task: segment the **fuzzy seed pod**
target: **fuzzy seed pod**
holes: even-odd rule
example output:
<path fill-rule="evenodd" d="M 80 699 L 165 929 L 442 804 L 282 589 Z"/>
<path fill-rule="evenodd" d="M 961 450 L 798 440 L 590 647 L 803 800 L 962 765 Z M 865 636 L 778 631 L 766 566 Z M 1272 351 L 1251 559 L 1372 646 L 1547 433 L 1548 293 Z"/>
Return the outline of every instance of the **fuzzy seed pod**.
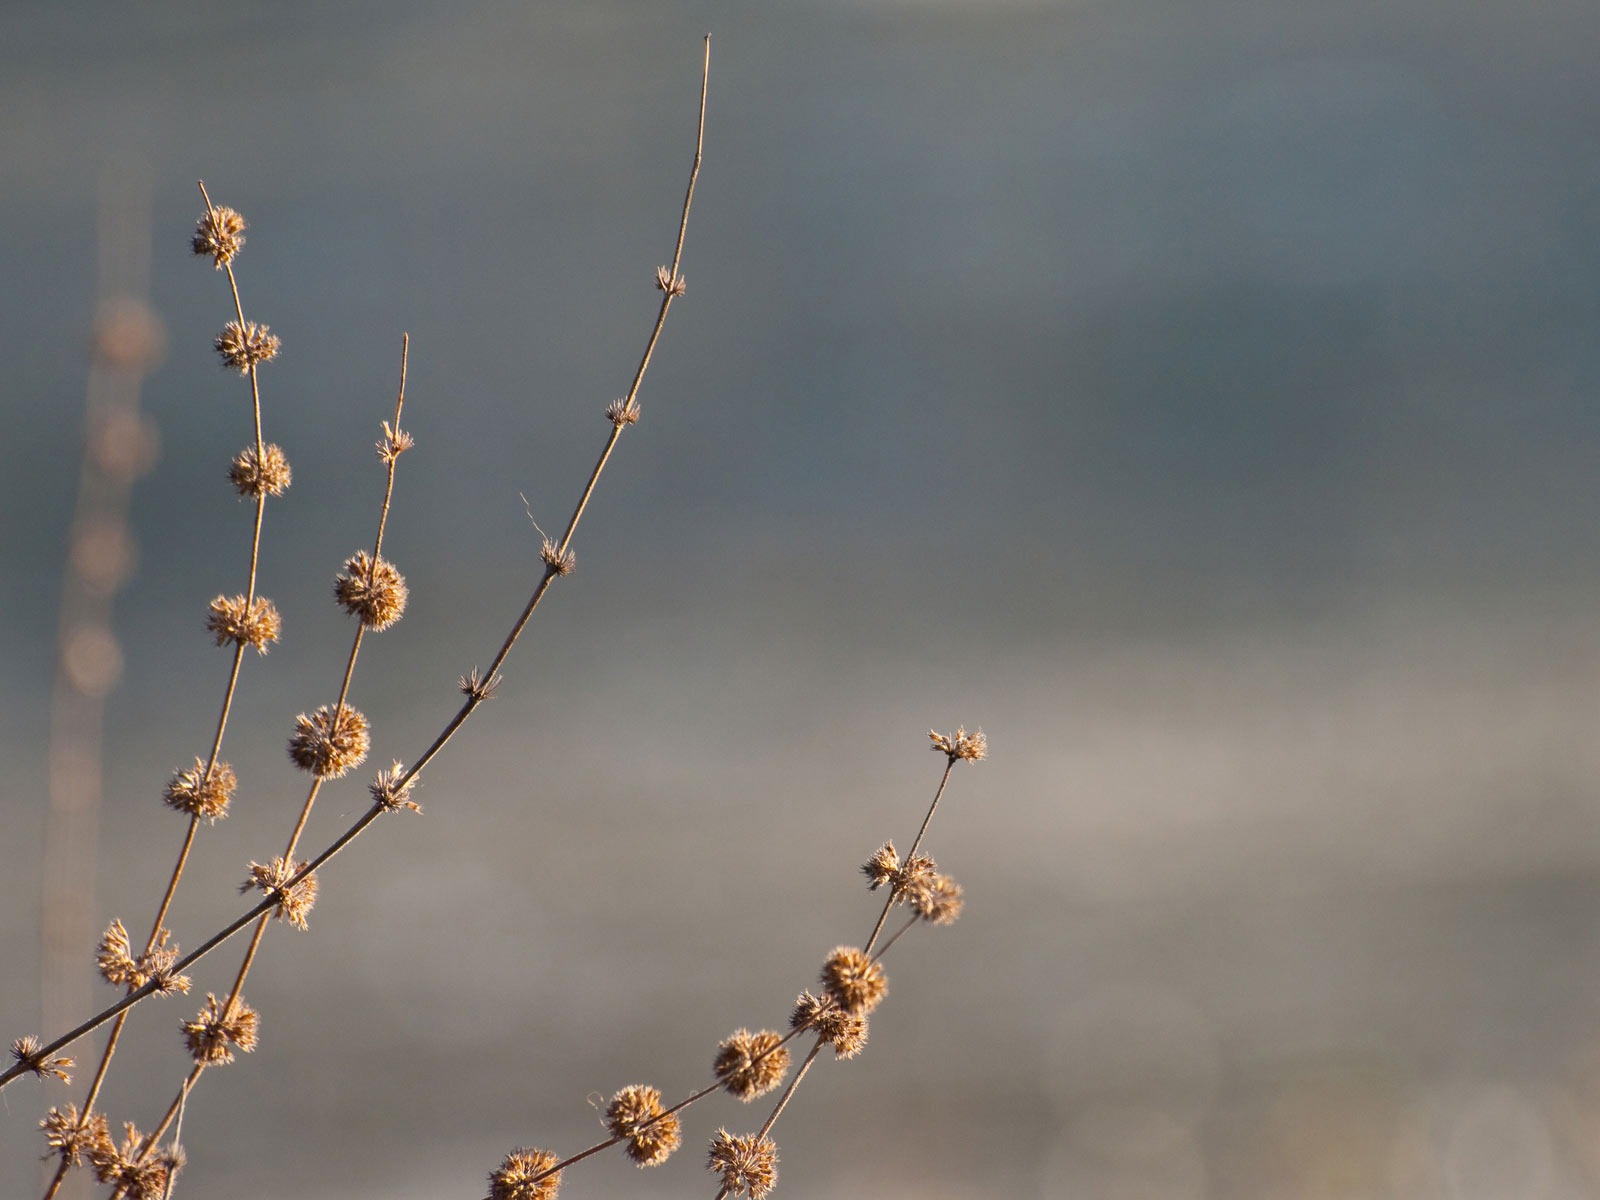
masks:
<path fill-rule="evenodd" d="M 910 892 L 910 904 L 920 918 L 934 925 L 949 925 L 958 919 L 964 906 L 963 889 L 951 876 L 936 873 L 925 883 Z"/>
<path fill-rule="evenodd" d="M 808 1029 L 816 1033 L 822 1043 L 833 1047 L 837 1058 L 853 1058 L 861 1052 L 867 1042 L 868 1026 L 866 1015 L 846 1012 L 832 996 L 817 997 L 804 991 L 798 998 L 791 1017 L 791 1029 Z"/>
<path fill-rule="evenodd" d="M 408 589 L 403 577 L 391 563 L 380 557 L 375 561 L 364 549 L 345 561 L 345 573 L 336 577 L 334 588 L 336 600 L 346 612 L 358 617 L 367 629 L 379 631 L 389 628 L 402 617 L 408 598 Z"/>
<path fill-rule="evenodd" d="M 946 735 L 930 730 L 931 749 L 946 754 L 952 764 L 959 759 L 975 763 L 987 757 L 987 746 L 986 737 L 980 729 L 969 734 L 963 727 L 959 727 L 954 735 Z"/>
<path fill-rule="evenodd" d="M 296 729 L 289 742 L 288 753 L 296 765 L 324 779 L 340 777 L 364 761 L 370 745 L 369 724 L 363 714 L 348 706 L 340 707 L 335 721 L 335 711 L 323 705 L 312 714 L 300 714 L 296 719 Z"/>
<path fill-rule="evenodd" d="M 742 1027 L 720 1044 L 714 1063 L 714 1073 L 729 1093 L 747 1102 L 771 1091 L 781 1083 L 790 1065 L 790 1055 L 779 1034 L 768 1029 L 755 1034 Z"/>
<path fill-rule="evenodd" d="M 638 421 L 641 411 L 639 403 L 624 396 L 608 403 L 605 412 L 606 418 L 619 428 L 625 425 L 632 425 Z"/>
<path fill-rule="evenodd" d="M 510 1153 L 489 1176 L 490 1188 L 490 1200 L 555 1200 L 560 1185 L 561 1171 L 546 1174 L 560 1159 L 554 1152 L 524 1147 Z"/>
<path fill-rule="evenodd" d="M 170 1165 L 165 1156 L 145 1153 L 145 1138 L 131 1122 L 124 1125 L 125 1136 L 121 1147 L 116 1146 L 107 1134 L 105 1144 L 90 1152 L 97 1181 L 114 1187 L 116 1194 L 130 1200 L 165 1200 L 171 1175 Z"/>
<path fill-rule="evenodd" d="M 268 896 L 276 896 L 277 903 L 273 911 L 276 917 L 303 931 L 308 928 L 307 916 L 314 906 L 318 891 L 318 880 L 314 873 L 305 877 L 286 890 L 287 883 L 297 871 L 308 865 L 303 861 L 292 867 L 281 857 L 275 857 L 270 864 L 251 862 L 249 866 L 249 877 L 240 887 L 241 892 L 258 889 Z"/>
<path fill-rule="evenodd" d="M 189 1050 L 196 1063 L 208 1066 L 230 1063 L 234 1060 L 233 1047 L 247 1053 L 253 1051 L 258 1041 L 259 1019 L 257 1012 L 240 998 L 234 1001 L 231 1011 L 225 1011 L 227 1003 L 208 993 L 207 1003 L 194 1019 L 183 1023 L 182 1027 Z"/>
<path fill-rule="evenodd" d="M 836 999 L 845 1010 L 854 1013 L 870 1013 L 887 994 L 888 980 L 880 963 L 868 958 L 861 950 L 841 945 L 829 954 L 819 977 L 826 993 Z"/>
<path fill-rule="evenodd" d="M 134 992 L 149 983 L 156 984 L 156 994 L 167 995 L 190 990 L 190 977 L 175 973 L 174 966 L 178 957 L 178 947 L 174 944 L 169 946 L 170 931 L 165 928 L 160 929 L 149 951 L 136 957 L 131 954 L 131 944 L 126 930 L 119 919 L 114 919 L 101 938 L 97 953 L 97 962 L 100 973 L 107 982 Z"/>
<path fill-rule="evenodd" d="M 541 558 L 555 575 L 562 576 L 570 574 L 575 568 L 575 552 L 570 549 L 562 551 L 558 545 L 549 538 L 545 538 L 542 543 L 540 554 Z"/>
<path fill-rule="evenodd" d="M 232 459 L 229 471 L 230 482 L 241 496 L 258 497 L 262 495 L 281 496 L 291 484 L 292 472 L 284 451 L 277 444 L 265 444 L 259 457 L 254 445 L 248 446 Z"/>
<path fill-rule="evenodd" d="M 255 366 L 272 360 L 279 354 L 282 340 L 271 333 L 268 326 L 246 321 L 242 326 L 235 321 L 227 323 L 214 340 L 214 345 L 225 367 L 246 374 Z"/>
<path fill-rule="evenodd" d="M 416 780 L 408 780 L 402 783 L 406 773 L 402 763 L 396 760 L 388 770 L 379 770 L 368 790 L 374 803 L 392 813 L 403 808 L 415 812 L 421 812 L 420 805 L 408 798 Z"/>
<path fill-rule="evenodd" d="M 246 242 L 242 232 L 247 228 L 247 223 L 240 213 L 230 208 L 220 206 L 211 208 L 199 218 L 191 243 L 195 255 L 212 257 L 215 269 L 220 269 L 234 258 Z"/>
<path fill-rule="evenodd" d="M 762 1200 L 777 1183 L 777 1147 L 769 1137 L 755 1135 L 742 1136 L 729 1134 L 725 1129 L 719 1129 L 711 1141 L 708 1157 L 708 1170 L 720 1176 L 723 1188 L 731 1195 L 748 1194 L 752 1200 Z"/>
<path fill-rule="evenodd" d="M 267 653 L 271 644 L 279 639 L 281 631 L 281 619 L 272 601 L 259 596 L 249 603 L 243 595 L 228 597 L 219 595 L 210 604 L 206 625 L 218 646 L 231 642 L 250 646 L 263 655 Z"/>
<path fill-rule="evenodd" d="M 29 1071 L 41 1079 L 47 1076 L 52 1077 L 64 1083 L 71 1083 L 71 1078 L 68 1069 L 75 1065 L 72 1058 L 49 1058 L 42 1052 L 40 1040 L 31 1034 L 15 1039 L 10 1047 L 12 1056 Z"/>
<path fill-rule="evenodd" d="M 681 1144 L 680 1122 L 676 1114 L 662 1114 L 659 1090 L 645 1085 L 629 1085 L 614 1095 L 606 1111 L 606 1127 L 613 1136 L 628 1139 L 627 1155 L 641 1168 L 656 1165 L 666 1160 Z"/>
<path fill-rule="evenodd" d="M 39 1124 L 48 1144 L 67 1167 L 74 1167 L 97 1156 L 115 1152 L 115 1148 L 110 1136 L 106 1117 L 97 1111 L 80 1116 L 76 1105 L 68 1105 L 65 1110 L 53 1106 Z"/>
<path fill-rule="evenodd" d="M 237 787 L 237 779 L 229 763 L 219 760 L 208 770 L 204 761 L 196 757 L 193 767 L 175 772 L 163 793 L 163 801 L 173 809 L 213 822 L 226 815 L 231 798 Z"/>

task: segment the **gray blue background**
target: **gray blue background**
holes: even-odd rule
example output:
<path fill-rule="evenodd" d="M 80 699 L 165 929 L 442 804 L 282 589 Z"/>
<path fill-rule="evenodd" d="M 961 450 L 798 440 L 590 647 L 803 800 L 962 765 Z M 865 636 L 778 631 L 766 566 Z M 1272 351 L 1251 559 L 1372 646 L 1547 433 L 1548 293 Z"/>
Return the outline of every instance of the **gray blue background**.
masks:
<path fill-rule="evenodd" d="M 117 607 L 127 671 L 109 706 L 97 919 L 146 923 L 182 827 L 158 802 L 169 771 L 202 751 L 227 664 L 200 629 L 206 600 L 241 586 L 247 519 L 223 473 L 249 435 L 244 389 L 208 348 L 228 312 L 225 281 L 188 253 L 199 179 L 252 223 L 238 271 L 247 312 L 285 339 L 263 379 L 268 436 L 288 449 L 297 482 L 267 516 L 262 585 L 286 616 L 283 646 L 248 666 L 226 753 L 242 777 L 234 816 L 205 834 L 171 922 L 186 946 L 238 911 L 244 862 L 278 852 L 303 787 L 281 752 L 294 713 L 333 698 L 349 629 L 326 595 L 340 561 L 368 541 L 382 482 L 369 449 L 392 402 L 401 331 L 413 338 L 405 456 L 387 546 L 413 588 L 408 618 L 366 646 L 352 695 L 378 730 L 372 767 L 415 756 L 454 709 L 454 677 L 491 656 L 540 566 L 522 498 L 546 530 L 565 519 L 647 333 L 688 167 L 702 34 L 715 34 L 707 149 L 675 307 L 642 402 L 575 543 L 579 560 L 510 662 L 503 689 L 426 777 L 423 817 L 384 821 L 327 872 L 310 934 L 274 928 L 245 992 L 265 1019 L 257 1053 L 204 1079 L 184 1123 L 191 1161 L 178 1195 L 481 1196 L 483 1174 L 519 1143 L 574 1150 L 599 1137 L 589 1098 L 638 1081 L 685 1093 L 733 1027 L 780 1024 L 828 948 L 863 938 L 875 913 L 855 868 L 884 837 L 908 842 L 938 775 L 924 731 L 983 725 L 993 760 L 957 774 L 930 848 L 969 891 L 964 920 L 894 948 L 891 994 L 861 1060 L 820 1065 L 778 1127 L 782 1197 L 1569 1198 L 1600 1196 L 1600 825 L 1597 820 L 1600 531 L 1600 156 L 1594 145 L 1600 12 L 1589 1 L 1249 0 L 193 4 L 12 4 L 0 14 L 0 754 L 0 1034 L 35 1032 L 46 714 L 64 543 L 74 495 L 103 180 L 149 190 L 152 300 L 169 341 L 143 392 L 164 452 L 133 498 L 141 565 Z M 716 1125 L 753 1129 L 765 1111 L 714 1098 L 689 1112 L 686 1151 L 648 1175 L 608 1158 L 574 1170 L 563 1195 L 712 1195 L 699 1150 Z M 194 999 L 142 1008 L 105 1096 L 112 1118 L 150 1124 L 184 1073 L 176 1025 Z M 24 1083 L 0 1096 L 0 1193 L 33 1194 L 39 1113 L 82 1092 Z M 308 836 L 324 844 L 365 805 L 357 779 L 326 790 Z M 199 992 L 226 988 L 234 951 L 199 970 Z"/>

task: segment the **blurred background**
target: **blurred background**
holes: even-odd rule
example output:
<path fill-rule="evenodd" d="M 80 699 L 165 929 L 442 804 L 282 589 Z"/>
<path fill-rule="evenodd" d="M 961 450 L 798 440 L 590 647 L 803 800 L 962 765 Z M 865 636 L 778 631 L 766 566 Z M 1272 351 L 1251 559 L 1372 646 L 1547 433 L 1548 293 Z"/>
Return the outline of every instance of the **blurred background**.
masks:
<path fill-rule="evenodd" d="M 401 332 L 410 331 L 409 430 L 386 547 L 412 586 L 407 619 L 366 643 L 351 696 L 376 727 L 369 767 L 323 792 L 306 843 L 320 848 L 364 808 L 371 770 L 416 756 L 456 708 L 455 677 L 491 657 L 541 567 L 529 515 L 556 531 L 569 513 L 652 321 L 689 165 L 703 33 L 715 34 L 705 157 L 674 310 L 627 434 L 575 540 L 578 557 L 510 661 L 501 690 L 424 778 L 422 816 L 385 819 L 327 870 L 309 934 L 274 925 L 245 992 L 264 1017 L 259 1050 L 205 1077 L 186 1110 L 184 1196 L 477 1197 L 502 1154 L 523 1143 L 572 1151 L 600 1138 L 595 1102 L 636 1081 L 679 1096 L 704 1081 L 716 1042 L 738 1026 L 779 1026 L 831 946 L 864 939 L 876 912 L 856 868 L 885 837 L 909 844 L 940 772 L 925 731 L 983 726 L 992 760 L 957 770 L 928 847 L 968 891 L 962 922 L 899 942 L 866 1054 L 817 1067 L 778 1126 L 783 1195 L 1197 1200 L 1600 1197 L 1600 823 L 1597 819 L 1600 531 L 1599 9 L 1591 1 L 869 0 L 72 5 L 11 0 L 0 19 L 0 563 L 1 1040 L 68 1026 L 40 1013 L 50 714 L 88 394 L 136 398 L 160 455 L 126 494 L 129 557 L 86 685 L 103 700 L 104 792 L 55 897 L 87 914 L 79 971 L 112 916 L 146 929 L 184 826 L 159 800 L 170 771 L 205 753 L 228 662 L 201 629 L 208 599 L 243 587 L 249 512 L 226 485 L 227 460 L 251 438 L 246 385 L 217 366 L 210 340 L 232 313 L 225 278 L 188 251 L 200 180 L 251 223 L 237 268 L 246 313 L 285 341 L 262 375 L 267 436 L 287 449 L 296 483 L 267 513 L 261 586 L 285 616 L 282 645 L 246 667 L 225 753 L 242 780 L 230 819 L 204 831 L 170 921 L 185 948 L 240 911 L 244 864 L 279 852 L 305 787 L 282 753 L 294 713 L 334 699 L 351 628 L 328 595 L 343 558 L 370 541 L 383 479 L 370 449 L 393 405 Z M 195 994 L 137 1010 L 102 1100 L 114 1122 L 154 1123 L 186 1070 L 176 1024 L 233 977 L 233 947 L 198 968 Z M 608 1155 L 572 1171 L 563 1195 L 710 1196 L 701 1147 L 718 1125 L 752 1131 L 766 1113 L 717 1096 L 689 1111 L 685 1151 L 648 1174 Z M 0 1193 L 36 1196 L 41 1112 L 83 1096 L 25 1080 L 0 1096 Z M 132 324 L 108 344 L 107 297 Z"/>

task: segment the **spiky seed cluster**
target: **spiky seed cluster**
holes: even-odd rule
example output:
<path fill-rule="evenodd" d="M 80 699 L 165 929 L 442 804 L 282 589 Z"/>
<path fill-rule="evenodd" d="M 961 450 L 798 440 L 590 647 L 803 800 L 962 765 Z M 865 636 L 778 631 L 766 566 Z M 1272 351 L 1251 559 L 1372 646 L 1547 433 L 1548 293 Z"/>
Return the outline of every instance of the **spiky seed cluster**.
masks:
<path fill-rule="evenodd" d="M 171 1165 L 166 1155 L 146 1153 L 144 1137 L 131 1122 L 124 1125 L 125 1138 L 120 1148 L 113 1144 L 108 1134 L 104 1145 L 90 1154 L 97 1181 L 114 1187 L 117 1194 L 131 1200 L 164 1200 L 172 1172 Z"/>
<path fill-rule="evenodd" d="M 205 761 L 197 757 L 193 767 L 175 772 L 164 790 L 163 801 L 172 808 L 212 822 L 226 815 L 231 798 L 237 787 L 237 779 L 230 765 L 220 760 L 214 763 L 208 772 Z"/>
<path fill-rule="evenodd" d="M 248 446 L 232 459 L 229 471 L 230 483 L 240 495 L 257 498 L 263 495 L 281 496 L 292 483 L 292 471 L 283 449 L 275 444 L 265 444 L 259 456 L 254 445 Z"/>
<path fill-rule="evenodd" d="M 369 794 L 375 804 L 390 812 L 406 809 L 415 812 L 421 812 L 420 805 L 409 798 L 415 780 L 405 780 L 405 769 L 401 762 L 395 761 L 389 769 L 378 772 L 369 788 Z"/>
<path fill-rule="evenodd" d="M 570 574 L 575 568 L 575 553 L 570 548 L 564 551 L 553 541 L 547 537 L 543 539 L 540 554 L 541 558 L 555 575 L 562 576 Z"/>
<path fill-rule="evenodd" d="M 245 375 L 255 366 L 272 360 L 279 354 L 282 339 L 270 333 L 268 326 L 250 322 L 241 323 L 233 321 L 226 324 L 214 341 L 214 345 L 225 366 Z"/>
<path fill-rule="evenodd" d="M 250 646 L 263 655 L 267 653 L 272 643 L 278 641 L 281 631 L 281 619 L 273 603 L 265 597 L 258 597 L 249 602 L 243 594 L 230 597 L 219 595 L 210 603 L 206 626 L 219 647 L 230 642 Z"/>
<path fill-rule="evenodd" d="M 314 714 L 299 714 L 296 719 L 296 729 L 289 742 L 288 753 L 295 765 L 324 779 L 341 777 L 364 761 L 370 745 L 370 725 L 362 713 L 346 705 L 336 711 L 326 706 L 319 707 Z"/>
<path fill-rule="evenodd" d="M 881 964 L 871 959 L 859 949 L 846 946 L 835 947 L 826 959 L 820 975 L 820 980 L 826 993 L 836 999 L 845 1010 L 854 1013 L 870 1013 L 887 994 L 888 981 Z"/>
<path fill-rule="evenodd" d="M 787 1047 L 781 1046 L 782 1038 L 776 1031 L 766 1030 L 754 1033 L 742 1028 L 720 1043 L 714 1063 L 714 1073 L 729 1093 L 747 1102 L 771 1091 L 781 1083 L 790 1065 L 790 1055 Z"/>
<path fill-rule="evenodd" d="M 169 946 L 170 931 L 164 928 L 159 930 L 150 949 L 137 957 L 133 956 L 127 931 L 119 919 L 114 919 L 103 935 L 98 946 L 97 960 L 100 973 L 107 982 L 134 991 L 155 982 L 157 994 L 168 995 L 188 992 L 191 982 L 188 976 L 179 974 L 174 970 L 179 948 L 174 944 Z"/>
<path fill-rule="evenodd" d="M 686 288 L 686 282 L 681 274 L 675 275 L 669 266 L 659 266 L 656 271 L 655 282 L 658 289 L 673 297 L 679 297 L 685 294 Z"/>
<path fill-rule="evenodd" d="M 363 549 L 345 561 L 343 574 L 336 577 L 334 588 L 336 600 L 346 612 L 359 618 L 365 628 L 375 631 L 381 631 L 393 625 L 403 614 L 408 598 L 408 589 L 404 578 L 390 562 L 380 557 L 375 560 Z"/>
<path fill-rule="evenodd" d="M 816 1032 L 821 1043 L 832 1046 L 837 1058 L 854 1058 L 864 1049 L 868 1034 L 868 1023 L 865 1014 L 847 1012 L 832 996 L 817 997 L 806 991 L 799 996 L 791 1016 L 791 1028 Z"/>
<path fill-rule="evenodd" d="M 605 409 L 605 414 L 608 420 L 616 426 L 620 427 L 636 423 L 641 413 L 640 407 L 636 400 L 625 397 L 621 397 L 610 402 Z"/>
<path fill-rule="evenodd" d="M 39 1124 L 48 1144 L 68 1167 L 79 1166 L 85 1159 L 92 1160 L 115 1151 L 105 1116 L 97 1111 L 80 1115 L 76 1106 L 70 1104 L 63 1110 L 53 1106 Z"/>
<path fill-rule="evenodd" d="M 777 1183 L 777 1147 L 771 1139 L 760 1135 L 738 1136 L 720 1128 L 710 1142 L 707 1169 L 719 1176 L 726 1192 L 733 1195 L 747 1194 L 754 1200 L 762 1200 Z"/>
<path fill-rule="evenodd" d="M 862 873 L 866 875 L 869 881 L 869 890 L 875 890 L 893 880 L 899 868 L 899 858 L 893 842 L 889 839 L 878 849 L 861 868 Z"/>
<path fill-rule="evenodd" d="M 954 735 L 946 735 L 930 730 L 931 749 L 946 754 L 952 764 L 959 759 L 975 763 L 987 757 L 987 746 L 986 737 L 980 729 L 969 734 L 963 727 L 959 727 Z"/>
<path fill-rule="evenodd" d="M 681 1145 L 681 1129 L 677 1114 L 663 1114 L 659 1089 L 643 1085 L 630 1085 L 615 1093 L 606 1110 L 606 1127 L 613 1136 L 628 1139 L 627 1155 L 641 1168 L 656 1165 L 666 1160 Z"/>
<path fill-rule="evenodd" d="M 561 1171 L 545 1174 L 561 1159 L 554 1152 L 524 1147 L 511 1152 L 489 1176 L 490 1188 L 490 1200 L 555 1200 L 560 1185 Z"/>
<path fill-rule="evenodd" d="M 318 891 L 318 880 L 315 874 L 308 875 L 291 886 L 286 886 L 295 873 L 308 865 L 303 861 L 291 867 L 282 856 L 273 858 L 270 864 L 249 863 L 249 877 L 240 887 L 241 893 L 256 889 L 277 899 L 273 912 L 276 917 L 301 930 L 308 929 L 307 916 L 314 906 Z"/>
<path fill-rule="evenodd" d="M 234 1001 L 231 1012 L 226 1011 L 226 1001 L 219 1001 L 215 995 L 208 993 L 206 1004 L 194 1019 L 181 1024 L 189 1049 L 196 1063 L 208 1066 L 230 1063 L 234 1060 L 233 1047 L 247 1053 L 253 1051 L 258 1041 L 259 1015 L 241 998 Z"/>
<path fill-rule="evenodd" d="M 388 421 L 383 421 L 384 438 L 375 444 L 379 459 L 386 466 L 390 465 L 403 453 L 415 446 L 414 437 L 408 432 L 397 427 L 391 427 Z"/>
<path fill-rule="evenodd" d="M 242 215 L 231 208 L 219 206 L 211 208 L 199 218 L 192 239 L 192 248 L 195 255 L 212 257 L 215 269 L 220 269 L 235 257 L 246 243 L 243 234 L 248 225 Z"/>
<path fill-rule="evenodd" d="M 954 923 L 960 916 L 964 906 L 963 889 L 951 876 L 935 873 L 929 880 L 909 893 L 911 906 L 920 918 L 932 924 L 942 926 Z"/>
<path fill-rule="evenodd" d="M 48 1058 L 42 1051 L 42 1044 L 32 1034 L 17 1038 L 11 1045 L 11 1055 L 26 1069 L 42 1079 L 49 1075 L 64 1083 L 70 1083 L 71 1079 L 68 1069 L 75 1065 L 72 1058 Z"/>
<path fill-rule="evenodd" d="M 477 703 L 492 698 L 502 678 L 498 675 L 485 679 L 475 665 L 469 672 L 458 679 L 458 689 Z"/>

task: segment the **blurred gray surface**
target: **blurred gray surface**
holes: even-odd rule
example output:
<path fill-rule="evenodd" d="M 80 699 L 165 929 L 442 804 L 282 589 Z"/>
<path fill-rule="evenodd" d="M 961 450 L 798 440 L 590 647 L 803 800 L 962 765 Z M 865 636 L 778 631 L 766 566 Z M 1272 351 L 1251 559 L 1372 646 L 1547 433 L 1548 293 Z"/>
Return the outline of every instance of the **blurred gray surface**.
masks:
<path fill-rule="evenodd" d="M 1598 11 L 1591 3 L 12 4 L 0 16 L 0 1041 L 37 1031 L 39 848 L 44 826 L 44 711 L 76 467 L 103 178 L 148 179 L 154 220 L 152 300 L 169 330 L 162 367 L 146 383 L 164 458 L 134 495 L 142 567 L 118 606 L 126 677 L 110 701 L 101 922 L 148 922 L 182 824 L 158 803 L 172 767 L 202 752 L 226 662 L 201 631 L 204 602 L 241 586 L 247 516 L 223 478 L 248 437 L 245 388 L 219 371 L 209 339 L 229 316 L 225 280 L 186 252 L 203 177 L 216 201 L 244 211 L 250 242 L 238 261 L 247 316 L 271 324 L 283 358 L 262 371 L 268 437 L 285 445 L 297 473 L 267 517 L 262 588 L 285 613 L 287 636 L 268 658 L 248 663 L 226 754 L 241 775 L 236 811 L 205 832 L 171 921 L 186 946 L 238 912 L 243 863 L 278 852 L 302 786 L 281 751 L 294 712 L 330 701 L 349 635 L 327 582 L 348 553 L 369 541 L 381 480 L 369 450 L 390 410 L 402 330 L 412 337 L 408 424 L 388 548 L 413 588 L 396 628 L 368 641 L 353 701 L 374 720 L 374 758 L 358 778 L 327 789 L 309 837 L 319 846 L 362 808 L 375 766 L 414 757 L 454 709 L 453 679 L 487 661 L 536 574 L 537 536 L 568 513 L 655 313 L 651 274 L 669 256 L 691 143 L 701 34 L 715 34 L 707 151 L 675 307 L 643 398 L 576 542 L 578 556 L 506 671 L 502 694 L 467 727 L 423 784 L 423 815 L 385 820 L 328 870 L 310 933 L 273 929 L 245 994 L 264 1014 L 262 1047 L 242 1063 L 207 1075 L 185 1115 L 190 1164 L 178 1195 L 481 1196 L 483 1176 L 511 1147 L 574 1149 L 599 1138 L 590 1096 L 649 1081 L 671 1095 L 699 1085 L 717 1041 L 737 1026 L 779 1025 L 825 952 L 863 938 L 875 916 L 855 866 L 886 836 L 909 842 L 937 778 L 929 726 L 983 725 L 993 761 L 957 772 L 930 849 L 969 893 L 952 929 L 907 938 L 888 958 L 893 993 L 858 1061 L 820 1064 L 778 1126 L 783 1196 L 1077 1197 L 1600 1197 L 1600 836 L 1594 819 L 1600 574 Z M 717 1124 L 755 1129 L 766 1109 L 709 1099 L 688 1114 L 685 1150 L 643 1174 L 608 1157 L 574 1169 L 566 1196 L 712 1195 L 699 1159 Z M 104 1098 L 108 1113 L 149 1126 L 184 1073 L 176 1027 L 193 998 L 141 1009 Z M 34 1195 L 36 1121 L 48 1104 L 82 1099 L 73 1088 L 20 1083 L 0 1095 L 0 1195 Z M 224 990 L 237 959 L 224 950 L 197 974 L 197 991 Z"/>

